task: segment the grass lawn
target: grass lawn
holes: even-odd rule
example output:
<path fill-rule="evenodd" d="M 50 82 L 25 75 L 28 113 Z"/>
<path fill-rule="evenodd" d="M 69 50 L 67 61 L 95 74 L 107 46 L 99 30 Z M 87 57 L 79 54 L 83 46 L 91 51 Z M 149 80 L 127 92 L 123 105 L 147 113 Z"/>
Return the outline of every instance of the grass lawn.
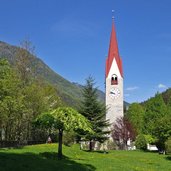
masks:
<path fill-rule="evenodd" d="M 0 149 L 0 171 L 89 171 L 95 171 L 93 170 L 102 171 L 171 171 L 171 157 L 163 155 L 159 155 L 158 153 L 143 152 L 137 151 L 110 151 L 106 154 L 99 152 L 88 152 L 79 150 L 79 146 L 75 145 L 71 147 L 63 146 L 64 159 L 60 160 L 61 161 L 57 160 L 57 144 L 46 144 L 42 145 L 27 146 L 19 149 Z"/>

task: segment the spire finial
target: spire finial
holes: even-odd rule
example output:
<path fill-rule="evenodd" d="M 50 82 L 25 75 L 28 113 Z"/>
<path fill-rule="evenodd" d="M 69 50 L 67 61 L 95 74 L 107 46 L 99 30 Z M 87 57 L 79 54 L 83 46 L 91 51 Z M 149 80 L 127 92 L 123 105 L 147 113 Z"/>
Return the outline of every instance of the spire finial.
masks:
<path fill-rule="evenodd" d="M 115 10 L 112 10 L 112 20 L 114 20 L 114 14 Z"/>

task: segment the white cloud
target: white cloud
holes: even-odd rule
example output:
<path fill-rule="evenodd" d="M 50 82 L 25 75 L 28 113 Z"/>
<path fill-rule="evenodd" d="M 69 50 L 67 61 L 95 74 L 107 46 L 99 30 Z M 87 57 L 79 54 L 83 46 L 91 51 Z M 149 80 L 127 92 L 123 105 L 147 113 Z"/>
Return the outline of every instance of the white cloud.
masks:
<path fill-rule="evenodd" d="M 139 89 L 139 87 L 135 86 L 131 87 L 126 88 L 127 91 L 133 91 Z"/>
<path fill-rule="evenodd" d="M 167 86 L 163 84 L 160 83 L 158 86 L 158 88 L 161 88 L 159 89 L 163 88 L 167 88 Z"/>

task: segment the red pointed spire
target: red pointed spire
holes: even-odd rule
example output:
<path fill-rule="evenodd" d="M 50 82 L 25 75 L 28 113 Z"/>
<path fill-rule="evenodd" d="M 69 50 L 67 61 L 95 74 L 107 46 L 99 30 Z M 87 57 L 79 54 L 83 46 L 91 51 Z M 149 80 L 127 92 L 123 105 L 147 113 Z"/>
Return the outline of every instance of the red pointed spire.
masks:
<path fill-rule="evenodd" d="M 114 24 L 114 20 L 112 23 L 112 29 L 111 33 L 110 42 L 108 56 L 106 60 L 106 79 L 108 75 L 113 61 L 115 57 L 115 59 L 116 60 L 121 76 L 123 77 L 122 65 L 122 61 L 119 55 L 119 52 L 118 47 L 116 34 Z"/>

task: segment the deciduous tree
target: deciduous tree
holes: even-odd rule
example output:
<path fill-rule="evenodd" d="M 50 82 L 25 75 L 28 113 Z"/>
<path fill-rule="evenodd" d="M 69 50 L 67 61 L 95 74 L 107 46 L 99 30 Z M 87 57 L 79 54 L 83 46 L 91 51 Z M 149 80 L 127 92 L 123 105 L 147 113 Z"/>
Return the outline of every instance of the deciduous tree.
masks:
<path fill-rule="evenodd" d="M 134 129 L 129 121 L 126 117 L 120 117 L 116 119 L 116 121 L 113 126 L 112 135 L 113 140 L 115 141 L 120 149 L 127 149 L 127 144 L 128 140 L 135 140 L 136 134 L 135 130 Z"/>
<path fill-rule="evenodd" d="M 171 117 L 169 116 L 163 116 L 165 117 L 161 118 L 157 121 L 156 120 L 156 124 L 153 130 L 152 135 L 156 137 L 156 144 L 159 150 L 161 150 L 161 151 L 165 149 L 165 143 L 167 139 L 171 136 Z"/>
<path fill-rule="evenodd" d="M 61 159 L 62 157 L 62 143 L 63 131 L 66 130 L 66 131 L 73 130 L 75 131 L 80 130 L 93 133 L 90 122 L 83 116 L 80 114 L 75 110 L 69 107 L 59 107 L 51 112 L 40 115 L 36 120 L 35 124 L 39 125 L 44 126 L 47 128 L 59 129 L 58 130 L 59 139 L 58 152 L 58 158 Z"/>
<path fill-rule="evenodd" d="M 167 111 L 168 112 L 166 104 L 165 104 L 161 94 L 157 93 L 155 96 L 155 97 L 152 98 L 147 101 L 144 106 L 145 110 L 144 121 L 145 122 L 144 127 L 145 125 L 144 133 L 147 134 L 151 134 L 151 136 L 153 131 L 157 125 L 157 121 L 164 117 L 164 116 L 167 115 Z"/>
<path fill-rule="evenodd" d="M 136 129 L 137 134 L 141 134 L 143 132 L 144 126 L 144 117 L 145 113 L 143 108 L 140 104 L 136 103 L 134 103 L 130 105 L 128 111 L 126 112 L 126 116 L 133 126 L 135 130 Z"/>

